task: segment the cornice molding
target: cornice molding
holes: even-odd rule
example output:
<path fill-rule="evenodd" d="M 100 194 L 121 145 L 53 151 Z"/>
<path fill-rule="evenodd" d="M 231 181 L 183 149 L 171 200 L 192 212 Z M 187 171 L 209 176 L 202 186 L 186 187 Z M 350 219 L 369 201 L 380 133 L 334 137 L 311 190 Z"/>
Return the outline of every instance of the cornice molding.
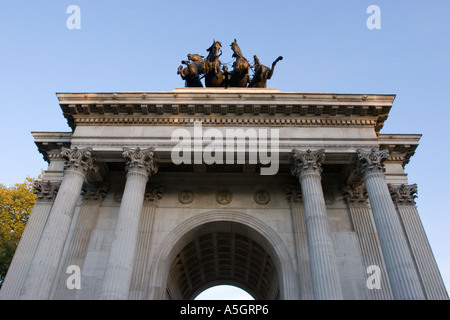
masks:
<path fill-rule="evenodd" d="M 39 152 L 43 155 L 43 159 L 47 162 L 50 163 L 51 160 L 57 158 L 57 159 L 61 158 L 60 151 L 63 148 L 70 148 L 71 144 L 72 136 L 72 132 L 32 132 L 33 138 L 34 136 L 34 141 L 37 147 Z"/>
<path fill-rule="evenodd" d="M 112 123 L 120 123 L 124 121 L 128 124 L 155 124 L 155 118 L 165 124 L 170 124 L 174 115 L 179 119 L 197 117 L 208 119 L 214 114 L 218 120 L 224 117 L 229 118 L 221 121 L 223 123 L 241 118 L 252 120 L 260 115 L 274 116 L 274 119 L 262 119 L 276 125 L 276 118 L 283 118 L 284 124 L 292 123 L 298 125 L 307 125 L 309 120 L 315 121 L 320 120 L 317 125 L 332 124 L 331 120 L 344 118 L 351 121 L 360 120 L 368 121 L 367 125 L 374 126 L 378 133 L 387 117 L 393 102 L 395 95 L 332 94 L 326 93 L 289 93 L 271 89 L 255 90 L 177 90 L 170 92 L 130 92 L 108 93 L 57 93 L 62 112 L 73 130 L 78 124 L 97 123 L 105 121 Z M 345 124 L 345 122 L 335 122 L 335 124 Z M 265 124 L 260 121 L 255 124 Z M 233 118 L 226 117 L 231 114 Z"/>
<path fill-rule="evenodd" d="M 366 105 L 374 104 L 387 105 L 392 105 L 395 98 L 395 94 L 347 94 L 303 92 L 282 92 L 277 89 L 271 88 L 226 88 L 177 88 L 171 91 L 150 91 L 106 92 L 65 92 L 55 93 L 60 102 L 67 103 L 71 102 L 82 103 L 87 101 L 116 103 L 117 102 L 135 102 L 139 103 L 146 102 L 160 103 L 165 102 L 173 102 L 181 100 L 202 101 L 211 101 L 216 100 L 221 102 L 228 101 L 266 101 L 272 99 L 276 101 L 297 101 L 314 102 L 321 101 L 339 104 L 351 102 Z"/>
<path fill-rule="evenodd" d="M 154 115 L 141 116 L 133 115 L 127 116 L 121 115 L 119 116 L 85 117 L 73 116 L 72 121 L 78 125 L 111 125 L 171 125 L 175 126 L 184 125 L 191 125 L 196 121 L 201 121 L 203 125 L 210 125 L 231 126 L 236 125 L 253 126 L 257 125 L 272 126 L 361 126 L 377 127 L 377 120 L 367 119 L 357 119 L 337 118 L 333 119 L 327 118 L 312 117 L 308 118 L 269 118 L 265 117 L 257 118 L 222 117 L 218 116 L 205 118 L 199 117 L 154 117 Z"/>
<path fill-rule="evenodd" d="M 389 154 L 388 160 L 393 161 L 398 161 L 402 162 L 403 167 L 409 163 L 410 159 L 415 153 L 422 135 L 420 134 L 380 134 L 378 137 L 379 144 L 379 148 L 388 150 Z"/>

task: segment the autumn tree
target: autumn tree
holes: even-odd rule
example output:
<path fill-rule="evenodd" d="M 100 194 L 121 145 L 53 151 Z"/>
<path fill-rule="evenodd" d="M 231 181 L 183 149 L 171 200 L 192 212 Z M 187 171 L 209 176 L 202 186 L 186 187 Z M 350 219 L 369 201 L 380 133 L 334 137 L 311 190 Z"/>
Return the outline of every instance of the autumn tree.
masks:
<path fill-rule="evenodd" d="M 2 283 L 12 259 L 27 222 L 36 199 L 36 196 L 33 191 L 35 178 L 28 178 L 22 183 L 17 183 L 11 187 L 7 187 L 0 183 L 0 287 Z"/>

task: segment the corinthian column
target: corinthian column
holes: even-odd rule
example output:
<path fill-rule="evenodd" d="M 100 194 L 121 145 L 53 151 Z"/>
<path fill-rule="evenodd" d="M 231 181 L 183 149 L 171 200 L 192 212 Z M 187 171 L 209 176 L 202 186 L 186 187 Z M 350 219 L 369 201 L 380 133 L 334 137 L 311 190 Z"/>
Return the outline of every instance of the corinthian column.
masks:
<path fill-rule="evenodd" d="M 415 201 L 417 190 L 417 184 L 409 185 L 395 185 L 389 184 L 388 187 L 399 214 L 402 224 L 411 247 L 411 251 L 417 266 L 418 271 L 422 281 L 423 286 L 427 299 L 432 300 L 448 300 L 448 295 L 437 265 L 431 248 L 420 218 Z"/>
<path fill-rule="evenodd" d="M 148 280 L 149 259 L 152 247 L 151 243 L 152 239 L 152 234 L 153 222 L 157 203 L 162 197 L 165 188 L 161 185 L 157 187 L 151 187 L 145 192 L 143 208 L 142 211 L 139 226 L 139 232 L 136 249 L 136 254 L 131 285 L 130 290 L 129 299 L 134 300 L 139 300 L 146 299 L 146 288 L 148 287 L 149 279 Z"/>
<path fill-rule="evenodd" d="M 153 174 L 157 172 L 157 165 L 153 153 L 154 147 L 143 150 L 137 148 L 133 150 L 128 148 L 123 148 L 123 156 L 129 160 L 126 166 L 127 174 L 125 187 L 120 208 L 114 236 L 107 265 L 100 298 L 103 299 L 127 299 L 129 294 L 135 254 L 139 230 L 139 225 L 143 204 L 146 186 L 149 175 Z"/>
<path fill-rule="evenodd" d="M 339 299 L 343 298 L 337 266 L 335 253 L 331 237 L 323 192 L 321 182 L 321 164 L 325 158 L 324 149 L 303 152 L 293 149 L 294 166 L 291 171 L 300 181 L 303 198 L 308 242 L 313 290 L 315 299 L 324 300 Z"/>
<path fill-rule="evenodd" d="M 287 198 L 291 206 L 293 224 L 297 255 L 297 260 L 300 277 L 300 292 L 302 300 L 309 300 L 314 299 L 314 295 L 311 275 L 309 254 L 308 249 L 308 240 L 306 228 L 305 214 L 304 212 L 302 196 L 300 186 L 296 185 L 295 187 L 290 187 L 286 188 L 286 192 Z"/>
<path fill-rule="evenodd" d="M 34 188 L 37 198 L 15 253 L 8 270 L 7 276 L 3 282 L 0 293 L 0 300 L 10 299 L 15 300 L 19 298 L 22 287 L 35 251 L 44 228 L 54 200 L 56 196 L 60 183 L 53 183 L 49 181 L 35 181 Z"/>
<path fill-rule="evenodd" d="M 366 285 L 369 300 L 391 300 L 393 297 L 382 254 L 381 249 L 373 221 L 372 213 L 367 202 L 367 193 L 364 184 L 345 186 L 342 190 L 344 198 L 348 205 L 352 223 L 359 242 L 364 270 L 368 270 L 368 267 L 374 265 L 380 268 L 381 272 L 380 288 L 373 288 L 369 289 Z"/>
<path fill-rule="evenodd" d="M 425 298 L 421 286 L 420 282 L 408 244 L 403 231 L 384 176 L 384 162 L 388 156 L 388 150 L 377 151 L 375 148 L 370 151 L 358 150 L 357 151 L 358 158 L 357 167 L 363 178 L 367 191 L 384 258 L 391 286 L 394 299 L 412 300 Z"/>
<path fill-rule="evenodd" d="M 35 252 L 25 280 L 23 291 L 20 297 L 22 299 L 48 299 L 50 296 L 66 240 L 71 224 L 74 211 L 87 173 L 93 170 L 97 170 L 93 163 L 94 159 L 91 154 L 91 148 L 82 149 L 80 150 L 75 147 L 74 149 L 62 148 L 61 155 L 67 160 L 65 172 L 60 187 L 48 217 L 48 219 Z"/>

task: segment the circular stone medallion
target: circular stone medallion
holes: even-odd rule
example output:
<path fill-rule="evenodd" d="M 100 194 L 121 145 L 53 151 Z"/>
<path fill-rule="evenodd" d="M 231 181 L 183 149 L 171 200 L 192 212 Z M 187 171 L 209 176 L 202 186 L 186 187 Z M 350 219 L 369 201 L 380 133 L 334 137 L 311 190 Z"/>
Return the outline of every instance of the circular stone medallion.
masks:
<path fill-rule="evenodd" d="M 193 202 L 195 198 L 194 192 L 191 190 L 183 190 L 185 191 L 181 191 L 178 195 L 178 199 L 180 203 L 185 204 L 189 204 Z"/>
<path fill-rule="evenodd" d="M 216 200 L 219 204 L 224 205 L 225 205 L 229 204 L 232 200 L 232 196 L 230 192 L 228 191 L 219 191 L 216 195 Z"/>
<path fill-rule="evenodd" d="M 254 193 L 254 199 L 257 204 L 263 205 L 267 205 L 270 201 L 270 193 L 264 190 L 260 190 Z"/>

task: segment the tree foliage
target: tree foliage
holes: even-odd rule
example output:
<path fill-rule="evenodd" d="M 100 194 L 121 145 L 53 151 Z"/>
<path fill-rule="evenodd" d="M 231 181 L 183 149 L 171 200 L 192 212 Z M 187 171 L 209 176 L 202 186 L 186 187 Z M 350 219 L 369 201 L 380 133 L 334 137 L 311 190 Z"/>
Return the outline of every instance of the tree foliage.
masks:
<path fill-rule="evenodd" d="M 3 281 L 27 222 L 36 199 L 36 196 L 33 191 L 35 178 L 28 178 L 22 183 L 17 183 L 11 187 L 7 187 L 0 183 L 0 286 Z"/>

